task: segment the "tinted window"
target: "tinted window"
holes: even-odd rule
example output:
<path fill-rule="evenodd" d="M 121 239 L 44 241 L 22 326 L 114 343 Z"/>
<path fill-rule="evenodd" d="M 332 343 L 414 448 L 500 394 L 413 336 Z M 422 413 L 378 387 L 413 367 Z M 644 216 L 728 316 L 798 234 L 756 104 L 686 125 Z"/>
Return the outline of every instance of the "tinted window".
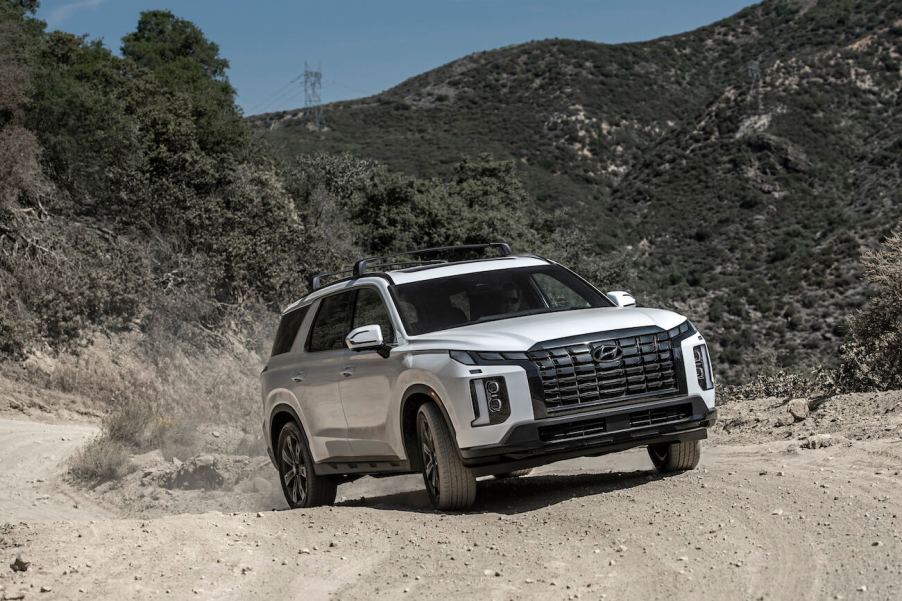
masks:
<path fill-rule="evenodd" d="M 568 286 L 552 275 L 543 273 L 537 273 L 532 276 L 534 281 L 548 302 L 549 306 L 556 309 L 561 308 L 586 308 L 590 306 L 588 301 L 573 289 Z"/>
<path fill-rule="evenodd" d="M 291 348 L 300 326 L 309 309 L 309 305 L 285 314 L 281 319 L 277 331 L 272 351 L 273 356 L 289 352 Z"/>
<path fill-rule="evenodd" d="M 481 322 L 556 311 L 613 306 L 610 300 L 571 272 L 557 265 L 480 272 L 403 284 L 396 287 L 399 312 L 408 332 L 414 335 Z"/>
<path fill-rule="evenodd" d="M 309 341 L 308 350 L 314 352 L 345 348 L 344 338 L 350 330 L 351 316 L 351 309 L 354 296 L 354 291 L 348 291 L 326 297 L 322 300 L 312 327 Z"/>
<path fill-rule="evenodd" d="M 383 339 L 386 343 L 394 342 L 395 337 L 392 323 L 385 305 L 379 293 L 375 289 L 365 287 L 359 289 L 355 309 L 352 329 L 368 325 L 379 325 L 382 331 Z"/>

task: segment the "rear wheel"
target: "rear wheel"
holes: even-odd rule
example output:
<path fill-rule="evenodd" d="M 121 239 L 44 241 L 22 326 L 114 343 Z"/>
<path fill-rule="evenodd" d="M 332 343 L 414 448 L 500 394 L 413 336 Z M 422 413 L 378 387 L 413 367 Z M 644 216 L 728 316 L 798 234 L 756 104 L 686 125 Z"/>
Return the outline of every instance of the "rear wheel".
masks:
<path fill-rule="evenodd" d="M 662 473 L 666 473 L 690 470 L 694 469 L 698 464 L 701 456 L 701 448 L 700 441 L 695 440 L 670 443 L 648 445 L 648 453 L 657 470 Z"/>
<path fill-rule="evenodd" d="M 426 403 L 420 407 L 417 416 L 417 438 L 423 464 L 423 477 L 430 500 L 436 509 L 447 510 L 461 510 L 469 508 L 475 502 L 476 486 L 475 478 L 468 468 L 463 465 L 454 440 L 440 411 L 434 404 Z"/>
<path fill-rule="evenodd" d="M 495 474 L 494 477 L 496 479 L 504 479 L 522 477 L 528 475 L 532 470 L 533 469 L 529 468 L 517 470 L 500 474 Z"/>
<path fill-rule="evenodd" d="M 287 422 L 280 432 L 277 447 L 277 455 L 281 484 L 286 500 L 291 508 L 302 508 L 334 504 L 338 482 L 335 478 L 315 475 L 313 467 L 313 461 L 305 437 L 296 422 Z"/>

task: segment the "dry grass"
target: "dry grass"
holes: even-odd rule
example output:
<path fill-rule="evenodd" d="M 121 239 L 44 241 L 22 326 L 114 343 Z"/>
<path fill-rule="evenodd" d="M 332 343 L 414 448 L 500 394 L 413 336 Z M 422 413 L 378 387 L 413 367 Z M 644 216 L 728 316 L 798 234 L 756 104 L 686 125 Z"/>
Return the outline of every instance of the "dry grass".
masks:
<path fill-rule="evenodd" d="M 208 348 L 201 350 L 173 345 L 164 350 L 146 345 L 140 334 L 129 334 L 110 339 L 99 339 L 78 353 L 55 356 L 33 355 L 26 360 L 24 372 L 20 377 L 44 389 L 62 392 L 89 405 L 105 407 L 112 415 L 108 424 L 112 436 L 140 447 L 152 434 L 141 430 L 141 423 L 155 429 L 172 427 L 185 419 L 242 426 L 252 422 L 256 429 L 259 410 L 259 391 L 258 376 L 263 361 L 257 352 L 234 344 L 229 348 Z"/>
<path fill-rule="evenodd" d="M 159 448 L 166 457 L 187 458 L 204 450 L 196 427 L 201 423 L 229 426 L 247 433 L 239 445 L 244 453 L 259 453 L 262 446 L 259 440 L 260 409 L 258 374 L 263 364 L 260 354 L 239 344 L 235 338 L 230 345 L 209 346 L 204 350 L 173 345 L 164 350 L 158 345 L 147 345 L 139 333 L 113 338 L 98 339 L 79 353 L 54 356 L 32 355 L 17 376 L 31 387 L 58 392 L 68 405 L 67 410 L 78 411 L 78 405 L 93 408 L 102 407 L 101 435 L 90 443 L 73 458 L 68 472 L 81 481 L 95 483 L 117 478 L 125 474 L 130 454 Z"/>
<path fill-rule="evenodd" d="M 118 479 L 127 474 L 130 454 L 129 448 L 124 444 L 101 435 L 91 441 L 81 449 L 70 459 L 68 473 L 79 481 L 96 485 L 108 481 Z"/>

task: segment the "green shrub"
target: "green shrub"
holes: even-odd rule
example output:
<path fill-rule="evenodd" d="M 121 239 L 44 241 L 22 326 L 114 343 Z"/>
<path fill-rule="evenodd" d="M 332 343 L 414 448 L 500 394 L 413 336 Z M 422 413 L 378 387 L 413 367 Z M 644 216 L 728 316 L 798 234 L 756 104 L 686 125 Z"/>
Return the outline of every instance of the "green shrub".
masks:
<path fill-rule="evenodd" d="M 843 373 L 849 386 L 861 389 L 902 389 L 902 228 L 898 228 L 888 238 L 880 249 L 866 254 L 864 258 L 866 273 L 871 284 L 876 287 L 877 293 L 850 321 L 849 340 L 843 347 Z"/>

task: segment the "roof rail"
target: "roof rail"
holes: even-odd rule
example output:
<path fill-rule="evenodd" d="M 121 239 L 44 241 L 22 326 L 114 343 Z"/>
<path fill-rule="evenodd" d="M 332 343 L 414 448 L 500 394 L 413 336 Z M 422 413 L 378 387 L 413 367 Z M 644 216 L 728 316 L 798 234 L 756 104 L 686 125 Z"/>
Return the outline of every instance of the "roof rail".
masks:
<path fill-rule="evenodd" d="M 344 275 L 342 274 L 352 275 L 352 270 L 338 270 L 340 271 L 326 272 L 309 276 L 308 280 L 308 284 L 311 291 L 319 289 L 323 284 L 323 279 L 333 276 Z"/>
<path fill-rule="evenodd" d="M 355 262 L 352 269 L 323 273 L 311 276 L 308 281 L 311 292 L 323 287 L 323 280 L 332 276 L 345 275 L 344 279 L 351 279 L 361 277 L 367 273 L 371 264 L 377 264 L 383 273 L 389 269 L 400 269 L 419 266 L 434 265 L 449 262 L 444 259 L 434 259 L 399 261 L 389 261 L 389 259 L 410 256 L 414 256 L 461 251 L 471 251 L 495 249 L 500 257 L 510 256 L 512 252 L 510 245 L 502 241 L 490 243 L 435 247 L 389 254 L 381 257 L 374 256 L 361 259 Z"/>

